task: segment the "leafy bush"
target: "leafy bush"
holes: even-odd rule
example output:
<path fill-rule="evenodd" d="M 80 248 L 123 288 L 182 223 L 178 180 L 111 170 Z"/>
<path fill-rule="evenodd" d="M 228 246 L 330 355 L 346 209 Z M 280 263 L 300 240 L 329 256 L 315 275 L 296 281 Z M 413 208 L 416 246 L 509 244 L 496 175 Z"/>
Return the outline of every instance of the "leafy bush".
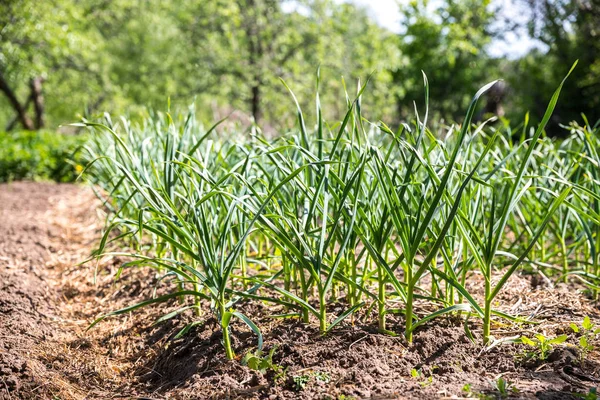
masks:
<path fill-rule="evenodd" d="M 80 136 L 66 135 L 48 131 L 31 132 L 23 131 L 21 132 L 0 133 L 0 182 L 7 182 L 24 179 L 35 180 L 51 180 L 59 182 L 70 182 L 75 180 L 77 176 L 77 156 L 79 147 L 84 143 L 84 137 Z"/>

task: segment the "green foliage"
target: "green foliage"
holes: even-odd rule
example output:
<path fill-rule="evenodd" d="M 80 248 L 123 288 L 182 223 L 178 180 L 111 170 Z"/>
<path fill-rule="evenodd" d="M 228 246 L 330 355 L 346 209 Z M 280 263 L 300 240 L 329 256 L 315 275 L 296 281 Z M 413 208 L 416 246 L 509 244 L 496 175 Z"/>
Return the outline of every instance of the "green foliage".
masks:
<path fill-rule="evenodd" d="M 263 353 L 260 349 L 255 352 L 249 352 L 243 357 L 241 362 L 243 365 L 247 365 L 250 369 L 258 371 L 262 374 L 264 374 L 268 371 L 272 371 L 278 374 L 282 372 L 282 367 L 278 365 L 273 363 L 273 356 L 277 348 L 276 346 L 271 349 L 267 355 L 263 356 Z"/>
<path fill-rule="evenodd" d="M 390 118 L 395 109 L 390 88 L 392 72 L 400 62 L 396 36 L 377 25 L 362 8 L 329 0 L 299 1 L 297 7 L 286 7 L 281 0 L 222 0 L 208 1 L 188 0 L 175 3 L 160 1 L 109 0 L 99 4 L 94 0 L 57 0 L 40 2 L 33 0 L 18 0 L 0 4 L 0 71 L 23 105 L 27 101 L 29 79 L 42 76 L 48 123 L 51 128 L 83 116 L 100 115 L 105 111 L 129 115 L 136 120 L 147 116 L 146 108 L 163 109 L 169 96 L 173 109 L 184 109 L 195 97 L 200 119 L 208 120 L 221 119 L 235 110 L 241 110 L 231 118 L 231 124 L 248 124 L 253 116 L 269 131 L 290 129 L 289 96 L 279 79 L 284 79 L 300 96 L 314 91 L 314 74 L 320 64 L 322 72 L 322 98 L 329 104 L 344 91 L 340 76 L 353 82 L 359 78 L 365 81 L 374 71 L 373 90 L 368 94 L 369 108 L 380 118 Z M 0 126 L 6 126 L 15 114 L 6 97 L 0 91 Z M 329 108 L 324 112 L 330 116 L 343 112 L 342 108 Z M 302 105 L 313 111 L 308 101 Z"/>
<path fill-rule="evenodd" d="M 480 86 L 494 78 L 488 72 L 488 60 L 485 54 L 485 47 L 492 39 L 489 27 L 493 19 L 493 14 L 489 8 L 490 1 L 475 0 L 432 2 L 425 0 L 416 0 L 400 7 L 405 30 L 401 35 L 400 49 L 405 63 L 395 72 L 394 79 L 397 89 L 399 111 L 406 117 L 413 112 L 412 101 L 418 101 L 419 105 L 423 101 L 420 76 L 422 71 L 426 72 L 431 82 L 431 109 L 435 112 L 434 117 L 440 116 L 453 120 L 459 118 L 470 102 L 470 94 L 475 92 Z"/>
<path fill-rule="evenodd" d="M 432 384 L 433 380 L 433 376 L 431 375 L 430 375 L 426 377 L 424 376 L 421 370 L 418 370 L 414 368 L 410 370 L 411 378 L 419 380 L 419 385 L 422 387 L 426 387 Z"/>
<path fill-rule="evenodd" d="M 499 394 L 501 398 L 505 398 L 512 394 L 518 393 L 519 391 L 514 384 L 510 382 L 502 377 L 500 377 L 491 383 L 493 387 Z"/>
<path fill-rule="evenodd" d="M 0 133 L 0 182 L 7 182 L 24 179 L 33 180 L 51 180 L 59 182 L 71 182 L 75 180 L 83 168 L 80 164 L 80 157 L 77 151 L 80 146 L 85 142 L 86 136 L 65 135 L 49 131 L 29 132 L 22 132 Z"/>
<path fill-rule="evenodd" d="M 100 31 L 94 25 L 99 22 L 89 11 L 93 2 L 89 1 L 80 2 L 60 0 L 47 1 L 25 0 L 17 0 L 0 3 L 0 73 L 6 80 L 16 94 L 21 103 L 25 104 L 28 93 L 28 86 L 30 78 L 39 77 L 44 78 L 43 88 L 46 112 L 50 116 L 47 126 L 54 130 L 61 122 L 71 121 L 78 115 L 83 114 L 86 107 L 92 107 L 102 99 L 111 96 L 111 103 L 118 104 L 109 75 L 109 67 L 114 57 L 106 52 L 105 44 Z M 0 130 L 4 128 L 13 117 L 14 113 L 4 95 L 0 92 Z"/>
<path fill-rule="evenodd" d="M 314 374 L 315 377 L 319 382 L 328 383 L 331 381 L 331 378 L 329 374 L 325 372 L 321 371 L 316 371 Z"/>
<path fill-rule="evenodd" d="M 472 385 L 470 384 L 465 384 L 462 388 L 462 392 L 466 394 L 468 397 L 472 392 Z"/>
<path fill-rule="evenodd" d="M 571 323 L 570 326 L 574 333 L 580 334 L 578 342 L 578 347 L 580 351 L 581 355 L 581 361 L 583 361 L 588 354 L 593 351 L 595 347 L 593 343 L 600 334 L 600 328 L 595 328 L 596 325 L 592 322 L 589 316 L 585 316 L 581 324 L 581 328 L 577 325 L 575 323 Z"/>
<path fill-rule="evenodd" d="M 31 78 L 42 78 L 48 126 L 52 128 L 83 116 L 97 116 L 107 111 L 140 120 L 147 116 L 146 108 L 163 109 L 169 96 L 173 110 L 182 110 L 195 98 L 201 120 L 219 120 L 234 111 L 230 124 L 248 126 L 254 117 L 267 132 L 282 131 L 292 128 L 290 101 L 280 79 L 284 79 L 297 94 L 307 116 L 313 116 L 314 107 L 308 95 L 314 91 L 313 75 L 320 65 L 322 77 L 320 88 L 324 116 L 329 119 L 344 112 L 344 105 L 333 101 L 345 92 L 340 76 L 348 82 L 371 80 L 371 90 L 364 94 L 364 106 L 374 120 L 400 122 L 411 118 L 414 101 L 422 105 L 421 70 L 427 73 L 432 83 L 431 114 L 449 121 L 459 121 L 475 89 L 499 75 L 506 77 L 510 91 L 503 104 L 507 117 L 518 122 L 529 109 L 534 117 L 543 113 L 545 100 L 553 93 L 555 82 L 566 74 L 574 59 L 581 59 L 572 84 L 565 88 L 570 101 L 558 107 L 556 120 L 565 123 L 585 113 L 595 123 L 600 107 L 600 42 L 596 28 L 600 23 L 596 3 L 567 0 L 548 2 L 521 0 L 516 10 L 532 17 L 527 26 L 530 35 L 547 46 L 515 60 L 511 57 L 491 58 L 488 52 L 495 40 L 516 27 L 506 22 L 490 0 L 436 1 L 416 0 L 400 4 L 399 34 L 380 27 L 369 15 L 368 10 L 351 3 L 328 0 L 215 0 L 211 1 L 187 0 L 179 2 L 119 0 L 54 0 L 50 1 L 16 0 L 0 4 L 0 72 L 23 106 L 27 103 Z M 0 127 L 6 126 L 16 115 L 6 96 L 0 93 Z"/>
<path fill-rule="evenodd" d="M 555 345 L 561 344 L 565 342 L 568 338 L 568 336 L 564 334 L 552 339 L 548 338 L 541 334 L 537 334 L 532 338 L 530 338 L 523 336 L 520 338 L 521 343 L 534 348 L 534 350 L 526 353 L 527 358 L 533 358 L 541 360 L 546 360 L 550 354 Z"/>
<path fill-rule="evenodd" d="M 293 376 L 293 379 L 296 391 L 300 391 L 304 389 L 310 380 L 310 375 L 306 374 L 303 375 Z"/>
<path fill-rule="evenodd" d="M 578 397 L 579 397 L 585 400 L 596 400 L 598 399 L 597 388 L 590 388 L 588 392 L 583 394 L 580 393 L 576 393 L 575 396 Z"/>
<path fill-rule="evenodd" d="M 548 46 L 548 52 L 538 56 L 537 61 L 545 63 L 552 80 L 567 70 L 565 60 L 580 59 L 580 66 L 574 73 L 574 83 L 567 88 L 566 94 L 571 101 L 563 103 L 558 109 L 559 121 L 564 124 L 574 120 L 581 121 L 581 113 L 586 114 L 589 120 L 594 122 L 600 119 L 600 36 L 598 29 L 600 22 L 599 4 L 595 1 L 559 0 L 550 2 L 533 1 L 532 5 L 536 11 L 529 25 L 530 34 Z M 547 82 L 537 79 L 542 88 L 548 88 Z"/>
<path fill-rule="evenodd" d="M 321 371 L 312 371 L 301 375 L 293 376 L 294 386 L 295 384 L 295 390 L 299 391 L 303 390 L 306 386 L 313 378 L 317 381 L 323 383 L 328 383 L 332 380 L 330 376 L 327 372 Z"/>
<path fill-rule="evenodd" d="M 461 390 L 465 397 L 483 400 L 494 400 L 497 398 L 494 396 L 483 393 L 475 391 L 473 389 L 471 384 L 465 384 L 462 388 L 462 390 Z M 494 382 L 493 386 L 497 384 L 497 380 L 496 382 Z"/>

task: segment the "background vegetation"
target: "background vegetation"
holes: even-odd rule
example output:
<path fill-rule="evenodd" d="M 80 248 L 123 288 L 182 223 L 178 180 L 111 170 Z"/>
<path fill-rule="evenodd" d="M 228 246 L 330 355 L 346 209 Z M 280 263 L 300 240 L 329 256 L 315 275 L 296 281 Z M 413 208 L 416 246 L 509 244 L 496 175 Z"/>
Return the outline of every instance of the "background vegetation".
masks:
<path fill-rule="evenodd" d="M 33 132 L 21 131 L 6 133 L 0 133 L 0 183 L 23 179 L 34 180 L 51 180 L 59 182 L 70 182 L 75 180 L 82 167 L 76 163 L 80 158 L 79 150 L 85 141 L 87 135 L 82 136 L 64 135 L 42 130 Z"/>
<path fill-rule="evenodd" d="M 368 118 L 397 124 L 412 114 L 414 101 L 423 104 L 421 69 L 427 73 L 431 84 L 431 113 L 447 120 L 459 119 L 471 96 L 483 83 L 501 77 L 509 83 L 502 110 L 507 118 L 520 121 L 528 109 L 535 116 L 542 115 L 548 98 L 576 58 L 581 60 L 564 92 L 568 100 L 559 105 L 550 126 L 580 119 L 583 112 L 591 122 L 599 119 L 600 99 L 600 7 L 597 0 L 516 0 L 512 3 L 527 20 L 514 22 L 494 2 L 476 0 L 402 1 L 399 34 L 379 26 L 362 7 L 334 0 L 185 0 L 174 3 L 155 0 L 17 0 L 0 2 L 0 129 L 55 127 L 84 115 L 100 116 L 103 112 L 128 113 L 136 120 L 146 106 L 164 111 L 169 96 L 172 108 L 182 108 L 195 99 L 200 120 L 213 122 L 238 110 L 230 119 L 246 126 L 254 119 L 268 132 L 292 127 L 290 96 L 278 78 L 283 78 L 295 92 L 307 114 L 313 112 L 316 67 L 320 64 L 322 77 L 320 91 L 326 119 L 343 115 L 347 105 L 338 101 L 344 95 L 342 76 L 349 87 L 375 73 L 363 98 Z M 493 48 L 496 39 L 514 31 L 522 31 L 544 45 L 519 59 L 508 53 L 499 57 Z"/>

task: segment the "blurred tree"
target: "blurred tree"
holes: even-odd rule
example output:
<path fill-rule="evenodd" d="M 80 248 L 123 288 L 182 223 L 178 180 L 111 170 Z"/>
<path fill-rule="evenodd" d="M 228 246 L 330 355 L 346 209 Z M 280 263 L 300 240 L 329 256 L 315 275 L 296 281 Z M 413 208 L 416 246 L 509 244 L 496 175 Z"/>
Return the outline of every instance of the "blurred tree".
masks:
<path fill-rule="evenodd" d="M 256 122 L 260 121 L 265 113 L 265 104 L 271 97 L 274 86 L 281 86 L 277 78 L 294 69 L 295 64 L 302 63 L 304 55 L 308 54 L 318 39 L 315 34 L 311 21 L 306 17 L 294 12 L 283 12 L 280 0 L 216 0 L 210 2 L 188 1 L 186 13 L 178 13 L 178 21 L 184 34 L 185 44 L 188 48 L 191 64 L 195 66 L 198 76 L 204 75 L 208 80 L 200 78 L 201 86 L 195 85 L 195 89 L 208 90 L 216 95 L 225 95 L 231 105 L 240 106 L 249 111 Z"/>
<path fill-rule="evenodd" d="M 276 121 L 293 121 L 292 99 L 279 78 L 283 78 L 296 94 L 308 115 L 313 109 L 316 68 L 321 65 L 322 75 L 321 95 L 326 115 L 338 116 L 345 108 L 341 78 L 345 77 L 354 86 L 359 77 L 365 81 L 371 73 L 378 72 L 368 92 L 369 102 L 379 118 L 393 109 L 393 97 L 388 89 L 391 78 L 391 70 L 397 65 L 399 52 L 395 35 L 378 26 L 363 9 L 349 4 L 338 4 L 330 0 L 306 0 L 292 1 L 270 0 L 248 0 L 200 2 L 188 0 L 176 17 L 183 33 L 180 39 L 189 53 L 188 58 L 196 71 L 189 71 L 188 76 L 197 76 L 196 84 L 190 83 L 194 94 L 198 91 L 211 95 L 225 105 L 247 111 L 254 120 L 272 124 Z"/>
<path fill-rule="evenodd" d="M 98 44 L 95 36 L 84 29 L 84 18 L 81 8 L 71 1 L 55 0 L 41 2 L 33 0 L 0 1 L 0 90 L 4 95 L 0 100 L 0 104 L 7 104 L 14 113 L 0 112 L 7 123 L 7 128 L 12 128 L 17 121 L 26 129 L 41 128 L 45 123 L 45 115 L 46 111 L 54 117 L 61 117 L 72 114 L 70 98 L 83 103 L 103 83 L 99 81 L 97 86 L 92 84 L 91 77 L 101 75 L 102 69 L 97 57 Z M 29 105 L 33 105 L 34 118 L 30 117 Z M 48 96 L 42 96 L 42 83 L 45 91 Z M 73 93 L 73 88 L 80 89 Z"/>
<path fill-rule="evenodd" d="M 329 112 L 329 117 L 339 116 L 345 112 L 345 103 L 339 101 L 344 95 L 341 80 L 342 76 L 348 85 L 349 96 L 353 96 L 356 91 L 357 82 L 365 83 L 369 78 L 368 90 L 364 93 L 362 104 L 365 115 L 389 121 L 395 118 L 396 110 L 393 86 L 394 74 L 402 65 L 402 60 L 398 36 L 380 27 L 368 14 L 367 9 L 348 4 L 335 4 L 329 1 L 323 1 L 318 5 L 314 2 L 312 7 L 318 15 L 320 40 L 318 50 L 309 61 L 311 65 L 321 64 L 322 73 L 329 78 L 324 80 L 321 89 L 324 104 L 330 107 L 337 105 L 333 112 Z"/>
<path fill-rule="evenodd" d="M 107 64 L 109 79 L 100 95 L 102 99 L 97 99 L 101 104 L 104 99 L 110 99 L 114 111 L 130 111 L 141 110 L 145 107 L 164 109 L 169 96 L 187 105 L 191 100 L 192 95 L 188 89 L 190 76 L 189 59 L 190 50 L 182 41 L 182 31 L 177 19 L 177 13 L 181 12 L 180 7 L 174 7 L 172 3 L 158 0 L 104 0 L 100 2 L 93 0 L 88 0 L 87 12 L 89 16 L 90 28 L 96 30 L 101 37 L 104 44 L 104 52 L 109 58 Z"/>
<path fill-rule="evenodd" d="M 422 101 L 423 95 L 422 70 L 427 74 L 430 84 L 430 105 L 433 113 L 451 120 L 460 117 L 473 93 L 490 78 L 486 71 L 488 60 L 485 49 L 492 39 L 491 25 L 494 15 L 489 6 L 490 0 L 447 0 L 436 2 L 430 2 L 426 0 L 414 0 L 400 7 L 404 31 L 401 35 L 400 49 L 406 61 L 394 76 L 394 81 L 397 86 L 397 98 L 399 114 L 404 118 L 413 112 L 413 101 Z"/>
<path fill-rule="evenodd" d="M 32 60 L 38 51 L 50 47 L 50 54 L 57 44 L 54 37 L 48 38 L 45 33 L 31 22 L 37 17 L 36 10 L 31 2 L 16 1 L 14 2 L 1 2 L 0 7 L 0 90 L 4 93 L 9 104 L 16 113 L 15 119 L 8 125 L 13 125 L 16 121 L 20 122 L 24 129 L 32 130 L 43 125 L 43 105 L 41 97 L 41 85 L 42 79 L 39 75 L 43 72 L 40 68 L 36 69 Z M 29 82 L 30 93 L 25 101 L 19 100 L 18 93 L 23 85 L 22 81 Z M 36 115 L 35 122 L 29 117 L 27 109 L 32 101 L 36 103 Z"/>
<path fill-rule="evenodd" d="M 396 122 L 413 114 L 413 100 L 421 106 L 423 98 L 421 70 L 425 71 L 430 79 L 432 117 L 459 118 L 472 94 L 485 82 L 498 77 L 507 77 L 510 93 L 506 100 L 506 114 L 521 117 L 527 108 L 537 115 L 576 57 L 581 63 L 567 88 L 557 111 L 564 121 L 577 117 L 581 110 L 596 120 L 600 107 L 598 18 L 598 0 L 520 0 L 532 13 L 529 32 L 550 46 L 548 51 L 537 50 L 516 61 L 489 57 L 486 52 L 496 32 L 492 28 L 497 17 L 487 0 L 414 0 L 401 7 L 403 31 L 399 36 L 379 26 L 363 7 L 335 0 L 181 0 L 176 4 L 159 0 L 0 0 L 0 127 L 20 125 L 29 129 L 72 121 L 82 114 L 96 116 L 101 112 L 140 114 L 147 107 L 164 109 L 170 96 L 172 108 L 182 108 L 195 99 L 202 120 L 224 117 L 235 109 L 275 131 L 292 127 L 294 110 L 290 96 L 278 78 L 283 78 L 298 97 L 309 119 L 314 112 L 314 93 L 317 67 L 321 66 L 321 101 L 326 119 L 337 120 L 345 110 L 345 89 L 352 97 L 358 80 L 364 82 L 374 72 L 362 102 L 368 118 Z"/>
<path fill-rule="evenodd" d="M 564 77 L 575 60 L 579 58 L 579 63 L 563 91 L 563 98 L 569 99 L 559 103 L 555 113 L 554 123 L 566 123 L 572 120 L 580 120 L 580 113 L 585 113 L 592 123 L 600 119 L 600 0 L 522 0 L 531 12 L 528 27 L 530 35 L 547 45 L 548 52 L 533 54 L 519 62 L 528 67 L 521 71 L 529 76 L 526 80 L 534 83 L 536 89 L 529 93 L 519 90 L 515 93 L 519 96 L 528 96 L 532 108 L 541 109 L 544 105 L 544 97 L 536 94 L 550 93 L 559 81 Z"/>
<path fill-rule="evenodd" d="M 73 120 L 82 114 L 93 116 L 104 111 L 135 114 L 147 107 L 163 109 L 169 96 L 173 107 L 184 107 L 195 98 L 200 115 L 204 119 L 221 118 L 237 108 L 263 125 L 291 127 L 294 121 L 291 97 L 279 79 L 284 79 L 298 96 L 308 115 L 314 112 L 314 92 L 317 66 L 322 70 L 321 96 L 325 115 L 335 119 L 345 111 L 344 88 L 340 78 L 346 78 L 351 96 L 358 79 L 364 81 L 375 71 L 365 102 L 377 119 L 394 113 L 394 94 L 389 89 L 393 73 L 400 61 L 397 37 L 379 26 L 370 18 L 365 9 L 328 0 L 182 0 L 176 4 L 159 0 L 16 0 L 0 2 L 0 93 L 0 123 L 10 128 L 17 123 L 28 129 L 35 129 L 46 123 L 52 126 Z"/>

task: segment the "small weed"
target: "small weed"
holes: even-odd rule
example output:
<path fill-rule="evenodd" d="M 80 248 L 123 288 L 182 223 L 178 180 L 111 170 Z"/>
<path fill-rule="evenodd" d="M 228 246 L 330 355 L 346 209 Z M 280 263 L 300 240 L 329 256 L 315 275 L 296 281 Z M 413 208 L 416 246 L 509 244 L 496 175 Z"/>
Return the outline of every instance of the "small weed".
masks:
<path fill-rule="evenodd" d="M 524 336 L 521 337 L 520 342 L 530 347 L 533 347 L 534 349 L 525 353 L 526 357 L 529 358 L 542 360 L 542 361 L 547 359 L 555 345 L 563 343 L 568 339 L 567 335 L 561 335 L 555 338 L 551 339 L 547 338 L 541 334 L 536 334 L 533 338 L 529 338 Z"/>
<path fill-rule="evenodd" d="M 252 352 L 248 352 L 241 361 L 242 365 L 246 365 L 251 369 L 259 372 L 264 375 L 269 371 L 273 371 L 274 374 L 273 379 L 275 385 L 285 381 L 287 373 L 287 367 L 285 368 L 277 364 L 273 363 L 273 356 L 277 348 L 275 345 L 264 358 L 262 356 L 263 352 L 259 350 L 253 353 Z"/>
<path fill-rule="evenodd" d="M 300 391 L 304 389 L 313 376 L 318 382 L 324 383 L 328 383 L 332 380 L 330 376 L 327 372 L 317 371 L 315 372 L 310 372 L 306 374 L 295 376 L 293 376 L 293 380 L 295 385 L 295 390 Z"/>
<path fill-rule="evenodd" d="M 423 373 L 419 370 L 413 368 L 410 373 L 413 378 L 418 379 L 420 380 L 419 385 L 420 383 L 421 387 L 426 387 L 432 384 L 433 380 L 433 378 L 431 375 L 427 377 L 424 377 Z"/>
<path fill-rule="evenodd" d="M 314 373 L 315 378 L 319 381 L 325 383 L 329 383 L 331 380 L 329 373 L 318 371 Z"/>
<path fill-rule="evenodd" d="M 276 364 L 274 364 L 272 359 L 277 347 L 275 345 L 264 358 L 262 355 L 263 351 L 259 350 L 253 353 L 249 351 L 243 358 L 241 362 L 242 364 L 247 366 L 253 370 L 258 371 L 262 374 L 265 374 L 269 369 L 277 373 L 282 371 L 282 367 Z"/>
<path fill-rule="evenodd" d="M 509 396 L 510 393 L 514 394 L 519 392 L 517 388 L 512 383 L 505 379 L 500 377 L 495 381 L 491 382 L 493 388 L 499 393 L 501 398 L 505 398 Z"/>
<path fill-rule="evenodd" d="M 462 389 L 462 392 L 466 394 L 466 395 L 470 395 L 472 392 L 472 385 L 470 384 L 465 384 Z"/>
<path fill-rule="evenodd" d="M 597 400 L 598 398 L 597 389 L 595 388 L 590 388 L 589 392 L 584 394 L 583 394 L 578 393 L 574 395 L 585 400 Z"/>
<path fill-rule="evenodd" d="M 596 324 L 592 323 L 590 318 L 587 315 L 583 320 L 581 324 L 581 328 L 574 323 L 571 323 L 570 326 L 574 333 L 581 334 L 578 342 L 578 346 L 581 355 L 580 362 L 584 362 L 583 361 L 591 351 L 593 351 L 595 347 L 592 343 L 600 333 L 600 328 L 595 328 Z"/>
<path fill-rule="evenodd" d="M 296 376 L 293 376 L 293 380 L 295 385 L 295 391 L 299 391 L 303 390 L 306 386 L 310 379 L 310 375 L 306 374 L 302 375 Z"/>
<path fill-rule="evenodd" d="M 472 385 L 470 384 L 465 384 L 462 389 L 462 392 L 465 397 L 470 398 L 475 398 L 481 400 L 495 400 L 495 397 L 493 396 L 488 395 L 484 393 L 477 392 L 472 390 Z"/>

